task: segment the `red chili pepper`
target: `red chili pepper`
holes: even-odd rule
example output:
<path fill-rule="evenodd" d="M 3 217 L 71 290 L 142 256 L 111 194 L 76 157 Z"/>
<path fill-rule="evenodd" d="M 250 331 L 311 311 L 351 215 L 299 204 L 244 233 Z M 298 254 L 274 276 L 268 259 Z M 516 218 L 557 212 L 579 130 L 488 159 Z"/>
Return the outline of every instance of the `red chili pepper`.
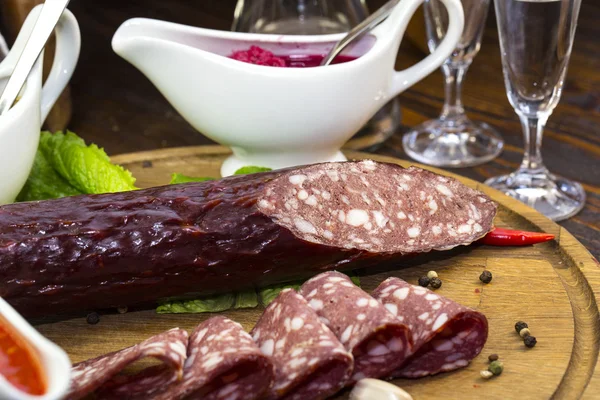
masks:
<path fill-rule="evenodd" d="M 554 239 L 554 235 L 545 233 L 521 231 L 519 230 L 513 230 L 501 228 L 495 228 L 480 240 L 481 243 L 494 246 L 522 246 L 545 242 Z"/>

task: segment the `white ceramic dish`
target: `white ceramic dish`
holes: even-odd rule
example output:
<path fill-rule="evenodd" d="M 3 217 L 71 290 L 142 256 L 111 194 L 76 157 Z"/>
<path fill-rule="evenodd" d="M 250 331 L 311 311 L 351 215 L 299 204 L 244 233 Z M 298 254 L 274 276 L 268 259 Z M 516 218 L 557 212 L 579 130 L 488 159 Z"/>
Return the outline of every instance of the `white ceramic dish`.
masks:
<path fill-rule="evenodd" d="M 62 398 L 68 389 L 70 380 L 71 363 L 66 353 L 59 347 L 41 335 L 19 314 L 7 303 L 0 297 L 0 318 L 11 325 L 19 336 L 27 341 L 39 356 L 46 380 L 47 384 L 47 392 L 43 395 L 30 395 L 16 388 L 11 384 L 0 373 L 0 399 L 21 400 L 57 400 Z"/>
<path fill-rule="evenodd" d="M 439 67 L 455 48 L 463 30 L 463 11 L 459 0 L 442 0 L 449 12 L 450 22 L 446 37 L 436 51 L 412 67 L 398 72 L 394 68 L 398 48 L 409 20 L 424 0 L 402 0 L 396 7 L 390 17 L 344 54 L 361 57 L 351 62 L 315 68 L 278 68 L 252 65 L 227 58 L 233 51 L 247 49 L 254 43 L 278 55 L 295 54 L 324 54 L 342 35 L 293 36 L 253 34 L 210 30 L 155 20 L 138 18 L 127 21 L 117 30 L 112 41 L 114 51 L 142 71 L 190 124 L 210 138 L 233 149 L 234 155 L 225 161 L 220 171 L 224 177 L 243 165 L 255 165 L 275 168 L 326 161 L 345 160 L 339 149 L 356 132 L 388 101 Z"/>
<path fill-rule="evenodd" d="M 14 200 L 26 181 L 33 163 L 39 140 L 41 125 L 55 102 L 67 84 L 77 63 L 80 46 L 80 31 L 75 17 L 67 10 L 63 14 L 56 30 L 56 56 L 50 73 L 42 89 L 42 57 L 41 55 L 32 70 L 20 95 L 19 101 L 8 111 L 0 117 L 0 204 L 10 203 Z M 24 24 L 12 49 L 0 64 L 0 87 L 3 88 L 17 60 L 41 9 L 41 5 L 32 10 Z"/>

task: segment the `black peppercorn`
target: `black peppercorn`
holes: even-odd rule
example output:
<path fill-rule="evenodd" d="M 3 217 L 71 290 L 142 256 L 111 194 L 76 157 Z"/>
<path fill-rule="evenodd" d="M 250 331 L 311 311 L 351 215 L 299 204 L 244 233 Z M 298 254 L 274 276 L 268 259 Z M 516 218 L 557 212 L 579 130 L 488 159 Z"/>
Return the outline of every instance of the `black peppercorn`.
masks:
<path fill-rule="evenodd" d="M 481 281 L 486 284 L 491 282 L 492 278 L 492 273 L 486 270 L 487 271 L 483 271 L 479 277 L 480 281 Z"/>
<path fill-rule="evenodd" d="M 418 279 L 418 284 L 423 287 L 427 287 L 430 283 L 430 279 L 426 276 L 423 276 Z"/>
<path fill-rule="evenodd" d="M 499 358 L 500 357 L 496 354 L 491 354 L 488 358 L 488 359 L 490 362 L 497 361 Z"/>
<path fill-rule="evenodd" d="M 521 330 L 525 328 L 528 328 L 528 324 L 522 321 L 518 321 L 515 325 L 515 329 L 517 333 L 520 333 Z"/>
<path fill-rule="evenodd" d="M 536 338 L 533 336 L 528 336 L 524 338 L 524 344 L 529 348 L 531 348 L 535 346 L 537 342 Z"/>
<path fill-rule="evenodd" d="M 432 278 L 434 279 L 430 279 L 430 286 L 435 289 L 437 289 L 441 287 L 442 285 L 442 281 L 438 278 Z"/>
<path fill-rule="evenodd" d="M 96 312 L 91 312 L 93 313 L 88 314 L 86 320 L 88 324 L 94 325 L 98 323 L 100 319 L 100 315 Z"/>

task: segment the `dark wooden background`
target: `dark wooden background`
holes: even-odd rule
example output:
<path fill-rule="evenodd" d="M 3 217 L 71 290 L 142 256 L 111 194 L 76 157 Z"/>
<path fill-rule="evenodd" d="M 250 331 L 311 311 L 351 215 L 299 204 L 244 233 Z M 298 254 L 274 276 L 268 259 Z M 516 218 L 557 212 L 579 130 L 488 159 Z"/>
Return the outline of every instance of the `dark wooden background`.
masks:
<path fill-rule="evenodd" d="M 235 0 L 111 0 L 95 1 L 73 0 L 69 7 L 79 20 L 82 32 L 82 50 L 79 65 L 72 80 L 71 91 L 73 114 L 69 127 L 88 140 L 104 147 L 109 154 L 114 154 L 169 147 L 206 144 L 211 142 L 185 122 L 147 79 L 133 67 L 112 52 L 110 42 L 117 27 L 128 18 L 143 16 L 210 28 L 228 30 L 231 25 Z M 571 63 L 561 102 L 550 119 L 544 137 L 543 154 L 548 167 L 554 172 L 579 181 L 584 185 L 588 196 L 587 205 L 579 215 L 561 224 L 574 234 L 598 259 L 600 251 L 600 0 L 583 1 Z M 478 167 L 462 169 L 456 172 L 480 181 L 492 176 L 510 172 L 519 165 L 522 155 L 522 140 L 520 124 L 506 97 L 501 71 L 500 56 L 493 8 L 489 15 L 481 49 L 468 73 L 464 90 L 464 102 L 470 117 L 490 123 L 502 133 L 506 141 L 505 150 L 497 160 Z M 442 74 L 438 71 L 400 95 L 403 112 L 403 129 L 437 116 L 443 103 Z M 399 68 L 413 64 L 424 56 L 423 50 L 405 40 L 400 50 L 397 64 Z M 401 147 L 401 136 L 399 132 L 377 153 L 407 158 Z M 372 11 L 382 4 L 383 0 L 368 1 Z"/>

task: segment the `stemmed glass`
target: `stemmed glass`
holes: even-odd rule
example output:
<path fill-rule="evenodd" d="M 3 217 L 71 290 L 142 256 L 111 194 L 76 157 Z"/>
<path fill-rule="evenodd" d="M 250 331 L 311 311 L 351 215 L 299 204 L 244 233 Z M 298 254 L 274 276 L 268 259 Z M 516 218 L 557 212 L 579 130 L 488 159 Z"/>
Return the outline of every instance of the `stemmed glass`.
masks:
<path fill-rule="evenodd" d="M 511 174 L 489 179 L 485 183 L 529 205 L 553 220 L 557 221 L 571 217 L 583 208 L 585 201 L 585 192 L 580 184 L 550 173 L 543 163 L 541 154 L 542 134 L 546 122 L 559 101 L 570 56 L 575 33 L 581 0 L 496 0 L 495 5 L 500 43 L 505 84 L 509 101 L 519 117 L 523 128 L 525 148 L 523 160 L 520 167 Z"/>
<path fill-rule="evenodd" d="M 242 32 L 286 34 L 298 35 L 327 34 L 346 32 L 367 17 L 368 11 L 364 0 L 328 0 L 324 1 L 304 0 L 238 0 L 234 14 L 234 22 L 231 30 Z"/>
<path fill-rule="evenodd" d="M 489 7 L 489 0 L 462 0 L 465 17 L 464 30 L 460 41 L 454 52 L 442 66 L 445 79 L 445 103 L 441 114 L 437 119 L 428 121 L 416 127 L 403 137 L 403 146 L 406 153 L 415 160 L 432 165 L 444 167 L 464 167 L 476 165 L 492 160 L 502 151 L 503 141 L 499 134 L 491 127 L 485 123 L 469 121 L 465 113 L 461 98 L 462 86 L 466 72 L 480 48 L 481 39 Z M 433 52 L 445 36 L 448 25 L 447 13 L 440 0 L 425 0 L 424 7 L 429 49 Z"/>

